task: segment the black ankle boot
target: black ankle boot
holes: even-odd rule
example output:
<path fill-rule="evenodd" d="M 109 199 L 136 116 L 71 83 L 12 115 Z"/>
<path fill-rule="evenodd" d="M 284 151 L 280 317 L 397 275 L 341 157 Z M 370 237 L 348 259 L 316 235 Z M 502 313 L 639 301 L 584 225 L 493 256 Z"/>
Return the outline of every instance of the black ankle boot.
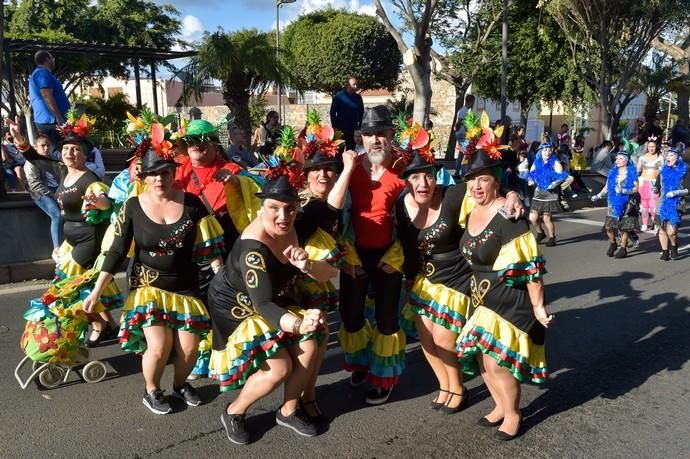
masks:
<path fill-rule="evenodd" d="M 549 247 L 553 247 L 556 246 L 556 241 L 555 236 L 553 237 L 548 238 L 546 243 L 544 244 Z"/>
<path fill-rule="evenodd" d="M 615 243 L 610 243 L 609 247 L 606 253 L 607 256 L 609 257 L 613 257 L 615 252 L 617 248 L 617 244 Z"/>
<path fill-rule="evenodd" d="M 614 254 L 614 258 L 620 259 L 623 258 L 627 257 L 627 249 L 624 247 L 620 247 L 616 253 Z"/>
<path fill-rule="evenodd" d="M 678 259 L 679 258 L 677 244 L 676 246 L 672 245 L 670 247 L 670 258 L 674 260 Z"/>
<path fill-rule="evenodd" d="M 669 251 L 668 249 L 666 250 L 662 250 L 662 254 L 660 258 L 660 260 L 664 261 L 668 261 L 670 259 L 669 255 Z"/>
<path fill-rule="evenodd" d="M 538 232 L 536 238 L 536 242 L 539 243 L 544 239 L 546 238 L 546 236 L 544 232 Z"/>

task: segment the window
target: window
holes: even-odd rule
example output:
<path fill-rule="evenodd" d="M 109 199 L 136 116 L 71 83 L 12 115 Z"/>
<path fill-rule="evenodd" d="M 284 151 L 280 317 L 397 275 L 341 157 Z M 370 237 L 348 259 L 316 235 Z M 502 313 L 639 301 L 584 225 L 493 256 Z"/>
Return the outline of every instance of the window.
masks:
<path fill-rule="evenodd" d="M 98 87 L 93 87 L 95 88 L 90 88 L 88 91 L 89 96 L 92 97 L 97 98 L 101 98 L 103 97 L 103 93 L 102 89 Z"/>

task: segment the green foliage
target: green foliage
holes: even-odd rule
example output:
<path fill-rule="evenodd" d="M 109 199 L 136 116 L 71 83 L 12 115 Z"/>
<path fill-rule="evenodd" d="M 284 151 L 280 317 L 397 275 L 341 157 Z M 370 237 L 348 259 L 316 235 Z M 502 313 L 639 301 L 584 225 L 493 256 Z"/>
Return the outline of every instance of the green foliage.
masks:
<path fill-rule="evenodd" d="M 540 101 L 551 102 L 560 101 L 570 107 L 591 98 L 591 93 L 582 79 L 578 77 L 574 68 L 571 51 L 563 32 L 553 18 L 537 9 L 537 0 L 524 0 L 513 2 L 509 11 L 508 73 L 507 92 L 508 99 L 520 101 L 524 114 L 536 103 Z M 496 100 L 500 98 L 501 60 L 502 33 L 500 28 L 495 28 L 485 44 L 481 57 L 485 65 L 479 65 L 474 82 L 479 92 Z"/>
<path fill-rule="evenodd" d="M 236 123 L 240 128 L 247 129 L 251 127 L 250 102 L 251 96 L 262 96 L 271 83 L 281 80 L 281 70 L 275 66 L 275 48 L 272 43 L 270 34 L 251 29 L 227 33 L 221 30 L 212 34 L 206 33 L 199 47 L 199 54 L 191 59 L 189 64 L 175 74 L 184 83 L 183 99 L 188 100 L 192 95 L 199 99 L 212 80 L 220 80 L 225 103 L 235 116 Z"/>
<path fill-rule="evenodd" d="M 123 122 L 127 119 L 127 111 L 136 116 L 136 108 L 130 104 L 126 94 L 117 94 L 110 97 L 106 100 L 100 97 L 84 97 L 75 101 L 75 106 L 79 106 L 87 115 L 96 119 L 93 134 L 98 140 L 97 145 L 102 148 L 111 146 L 116 147 L 124 145 L 125 138 Z"/>
<path fill-rule="evenodd" d="M 89 0 L 16 0 L 4 6 L 5 37 L 10 38 L 42 40 L 53 43 L 71 42 L 100 43 L 169 48 L 177 42 L 176 36 L 181 29 L 177 10 L 168 5 L 158 5 L 154 2 L 142 0 L 100 0 L 96 3 Z M 106 55 L 84 54 L 62 54 L 54 52 L 57 62 L 56 77 L 63 82 L 68 94 L 77 86 L 83 83 L 91 84 L 96 83 L 105 75 L 123 77 L 129 74 L 128 61 Z M 13 69 L 18 100 L 21 105 L 28 109 L 26 80 L 35 66 L 32 54 L 13 54 Z"/>
<path fill-rule="evenodd" d="M 267 113 L 267 106 L 266 101 L 263 96 L 251 96 L 249 104 L 249 108 L 251 125 L 252 127 L 257 126 L 264 120 Z"/>
<path fill-rule="evenodd" d="M 289 25 L 281 36 L 281 62 L 289 71 L 289 84 L 299 90 L 314 90 L 333 94 L 343 88 L 349 76 L 356 76 L 361 89 L 393 89 L 397 83 L 402 61 L 402 57 L 394 40 L 381 23 L 374 17 L 333 10 L 322 10 L 303 16 Z"/>

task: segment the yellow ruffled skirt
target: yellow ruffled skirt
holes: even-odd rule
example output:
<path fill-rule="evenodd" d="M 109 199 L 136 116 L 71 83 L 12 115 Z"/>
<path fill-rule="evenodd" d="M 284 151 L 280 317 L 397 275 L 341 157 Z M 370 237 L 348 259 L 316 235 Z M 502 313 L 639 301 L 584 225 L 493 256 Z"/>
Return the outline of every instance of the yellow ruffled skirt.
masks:
<path fill-rule="evenodd" d="M 508 369 L 516 379 L 522 382 L 544 383 L 548 377 L 544 346 L 535 344 L 526 332 L 522 331 L 487 307 L 479 306 L 466 324 L 457 341 L 458 360 L 463 366 L 463 371 L 468 374 L 474 375 L 478 373 L 478 365 L 475 359 L 479 352 L 491 356 L 499 365 Z"/>
<path fill-rule="evenodd" d="M 146 286 L 132 290 L 123 309 L 119 339 L 123 350 L 130 352 L 143 353 L 146 349 L 146 343 L 143 329 L 153 325 L 164 325 L 174 330 L 191 332 L 200 335 L 203 340 L 210 328 L 210 318 L 205 306 L 199 299 L 189 296 L 166 291 L 152 286 Z"/>

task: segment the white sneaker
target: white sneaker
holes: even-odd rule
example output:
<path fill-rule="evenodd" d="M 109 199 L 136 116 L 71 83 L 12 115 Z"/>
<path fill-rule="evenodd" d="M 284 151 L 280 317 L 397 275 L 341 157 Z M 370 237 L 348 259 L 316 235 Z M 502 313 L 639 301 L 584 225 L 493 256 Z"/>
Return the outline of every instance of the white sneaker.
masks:
<path fill-rule="evenodd" d="M 51 255 L 51 258 L 56 262 L 54 263 L 59 264 L 59 249 L 54 249 Z"/>

